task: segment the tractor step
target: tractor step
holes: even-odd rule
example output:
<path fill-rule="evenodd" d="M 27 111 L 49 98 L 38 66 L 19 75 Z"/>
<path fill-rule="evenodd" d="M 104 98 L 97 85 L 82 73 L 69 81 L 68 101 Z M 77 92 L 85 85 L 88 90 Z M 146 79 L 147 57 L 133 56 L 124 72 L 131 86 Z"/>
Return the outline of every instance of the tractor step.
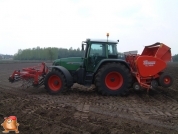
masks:
<path fill-rule="evenodd" d="M 85 77 L 85 84 L 89 85 L 88 84 L 90 85 L 91 83 L 92 85 L 93 73 L 87 73 Z"/>
<path fill-rule="evenodd" d="M 92 80 L 93 76 L 93 73 L 87 73 L 85 77 L 85 80 L 89 81 L 87 80 Z"/>

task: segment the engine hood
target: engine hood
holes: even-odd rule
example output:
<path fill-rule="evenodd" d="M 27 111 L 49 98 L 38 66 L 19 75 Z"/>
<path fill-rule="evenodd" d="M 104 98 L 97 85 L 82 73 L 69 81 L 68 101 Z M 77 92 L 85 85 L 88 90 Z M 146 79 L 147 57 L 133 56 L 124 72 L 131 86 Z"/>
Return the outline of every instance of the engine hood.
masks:
<path fill-rule="evenodd" d="M 62 66 L 69 70 L 74 70 L 78 69 L 82 64 L 83 66 L 83 58 L 81 57 L 69 57 L 67 58 L 62 58 L 54 60 L 53 63 L 54 66 Z"/>

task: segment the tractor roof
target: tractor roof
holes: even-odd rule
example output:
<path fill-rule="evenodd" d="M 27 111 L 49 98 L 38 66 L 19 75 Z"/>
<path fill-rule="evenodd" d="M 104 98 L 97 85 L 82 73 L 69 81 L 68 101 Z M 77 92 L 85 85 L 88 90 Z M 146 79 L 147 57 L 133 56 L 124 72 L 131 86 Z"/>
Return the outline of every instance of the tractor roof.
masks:
<path fill-rule="evenodd" d="M 108 40 L 107 42 L 107 39 L 86 39 L 86 42 L 90 41 L 91 42 L 95 42 L 108 43 L 106 42 L 112 43 L 116 43 L 117 45 L 118 41 L 117 40 L 113 41 L 115 40 Z"/>

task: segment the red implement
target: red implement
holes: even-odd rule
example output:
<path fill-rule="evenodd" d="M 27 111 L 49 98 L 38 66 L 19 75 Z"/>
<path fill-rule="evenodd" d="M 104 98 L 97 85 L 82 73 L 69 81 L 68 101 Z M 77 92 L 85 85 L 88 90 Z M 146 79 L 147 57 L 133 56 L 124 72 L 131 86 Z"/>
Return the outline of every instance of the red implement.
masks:
<path fill-rule="evenodd" d="M 134 76 L 135 76 L 136 80 L 134 86 L 138 87 L 136 88 L 142 87 L 148 89 L 152 88 L 158 85 L 165 87 L 168 87 L 172 85 L 172 81 L 173 81 L 171 76 L 162 72 L 166 67 L 168 61 L 171 61 L 171 48 L 162 43 L 156 43 L 154 44 L 149 46 L 145 46 L 145 47 L 141 55 L 136 54 L 132 52 L 126 52 L 125 55 L 126 60 L 130 65 L 131 71 Z M 166 79 L 170 79 L 171 80 L 170 82 L 166 84 Z"/>
<path fill-rule="evenodd" d="M 35 86 L 41 85 L 43 81 L 42 80 L 45 74 L 46 75 L 48 73 L 48 69 L 45 63 L 41 63 L 41 65 L 33 67 L 27 68 L 23 68 L 22 71 L 18 70 L 19 71 L 15 70 L 13 73 L 9 78 L 9 81 L 12 82 L 18 81 L 21 80 L 27 80 L 32 79 L 33 81 L 32 85 L 33 84 Z"/>

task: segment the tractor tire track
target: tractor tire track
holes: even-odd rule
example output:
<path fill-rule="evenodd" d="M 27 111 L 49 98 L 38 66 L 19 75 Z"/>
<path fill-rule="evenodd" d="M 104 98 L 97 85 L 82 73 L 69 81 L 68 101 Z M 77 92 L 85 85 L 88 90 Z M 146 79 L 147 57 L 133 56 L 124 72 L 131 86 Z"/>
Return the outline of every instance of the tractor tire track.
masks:
<path fill-rule="evenodd" d="M 137 96 L 129 98 L 129 100 L 124 100 L 126 98 L 116 98 L 114 99 L 116 100 L 111 103 L 103 103 L 108 101 L 110 100 L 108 99 L 112 97 L 108 97 L 95 96 L 95 100 L 102 98 L 101 101 L 103 102 L 97 101 L 92 101 L 92 99 L 87 100 L 86 102 L 86 98 L 81 98 L 73 102 L 74 98 L 78 98 L 80 94 L 77 92 L 70 96 L 51 96 L 46 94 L 42 95 L 37 95 L 29 94 L 26 96 L 26 100 L 28 98 L 34 101 L 39 101 L 41 102 L 31 106 L 30 103 L 23 109 L 22 109 L 24 113 L 32 114 L 36 111 L 41 108 L 53 109 L 57 107 L 60 104 L 59 108 L 63 106 L 63 107 L 68 106 L 73 107 L 77 110 L 83 112 L 86 110 L 78 110 L 83 108 L 79 108 L 81 107 L 90 107 L 88 108 L 88 112 L 92 112 L 96 113 L 110 116 L 126 118 L 127 119 L 139 121 L 150 124 L 151 123 L 155 125 L 157 125 L 168 128 L 178 128 L 178 126 L 170 126 L 168 122 L 167 125 L 163 119 L 168 117 L 172 118 L 178 116 L 178 104 L 176 104 L 170 100 L 168 101 L 171 101 L 169 107 L 170 109 L 162 107 L 156 107 L 154 106 L 150 107 L 146 105 L 145 105 L 144 101 L 140 101 L 142 99 Z M 20 89 L 17 93 L 16 90 L 9 90 L 9 93 L 19 95 L 21 95 L 27 94 L 20 91 Z M 150 101 L 155 100 L 152 96 Z M 117 103 L 115 102 L 118 100 L 123 100 Z M 157 102 L 155 103 L 162 102 L 156 99 L 158 101 L 154 101 Z M 138 100 L 135 98 L 138 97 Z M 159 119 L 160 120 L 155 120 L 155 119 Z M 87 98 L 91 98 L 89 97 L 87 96 Z M 131 102 L 133 103 L 128 103 Z M 140 102 L 139 104 L 137 103 Z"/>
<path fill-rule="evenodd" d="M 95 115 L 97 119 L 98 114 L 104 117 L 109 118 L 114 118 L 117 122 L 121 118 L 133 121 L 136 121 L 161 127 L 178 131 L 178 104 L 176 99 L 165 92 L 159 92 L 163 89 L 158 89 L 156 94 L 148 96 L 144 94 L 139 94 L 131 92 L 130 96 L 126 97 L 119 97 L 101 96 L 97 94 L 88 88 L 85 88 L 81 86 L 72 89 L 68 93 L 55 96 L 48 95 L 45 91 L 32 88 L 31 89 L 23 90 L 18 87 L 21 84 L 9 84 L 7 78 L 7 73 L 2 72 L 2 78 L 0 78 L 0 92 L 4 94 L 8 94 L 12 97 L 6 98 L 1 98 L 0 103 L 9 105 L 14 102 L 21 102 L 19 104 L 21 108 L 22 113 L 26 115 L 30 115 L 40 119 L 44 116 L 39 111 L 44 111 L 48 112 L 57 110 L 58 111 L 65 109 L 67 111 L 76 119 L 82 119 L 86 120 L 89 119 L 91 114 Z M 64 123 L 63 125 L 65 129 L 70 128 L 74 130 L 75 127 L 73 127 Z M 73 133 L 81 132 L 83 131 L 78 130 Z M 44 122 L 48 119 L 45 117 Z M 169 90 L 168 92 L 171 92 L 171 87 Z M 10 66 L 8 71 L 11 70 Z M 170 72 L 174 72 L 171 69 Z M 54 120 L 50 122 L 55 122 Z"/>

